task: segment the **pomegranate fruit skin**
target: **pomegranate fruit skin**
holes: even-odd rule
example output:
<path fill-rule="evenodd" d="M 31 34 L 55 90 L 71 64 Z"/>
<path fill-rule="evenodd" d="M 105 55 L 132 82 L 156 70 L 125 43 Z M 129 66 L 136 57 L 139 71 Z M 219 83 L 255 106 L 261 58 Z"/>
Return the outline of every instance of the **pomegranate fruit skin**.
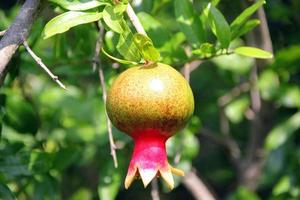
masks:
<path fill-rule="evenodd" d="M 153 63 L 151 64 L 132 67 L 121 73 L 112 85 L 108 93 L 106 107 L 108 115 L 115 127 L 132 137 L 135 145 L 125 181 L 125 189 L 130 186 L 135 177 L 140 176 L 145 188 L 156 175 L 160 175 L 171 189 L 174 187 L 172 172 L 178 175 L 183 175 L 182 171 L 171 166 L 168 162 L 165 146 L 165 142 L 177 131 L 184 127 L 194 110 L 194 98 L 190 87 L 182 75 L 172 67 L 161 63 Z"/>

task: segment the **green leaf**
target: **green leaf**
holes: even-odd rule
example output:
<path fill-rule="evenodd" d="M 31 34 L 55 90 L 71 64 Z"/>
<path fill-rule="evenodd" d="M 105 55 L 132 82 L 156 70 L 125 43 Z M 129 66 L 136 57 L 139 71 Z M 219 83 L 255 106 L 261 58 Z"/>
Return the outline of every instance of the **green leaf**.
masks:
<path fill-rule="evenodd" d="M 107 56 L 113 60 L 114 60 L 120 63 L 125 64 L 136 65 L 139 63 L 135 62 L 126 60 L 120 59 L 110 55 L 111 54 L 108 54 L 102 47 L 102 52 Z"/>
<path fill-rule="evenodd" d="M 119 35 L 119 39 L 116 49 L 117 47 L 118 52 L 127 60 L 129 60 L 135 62 L 140 62 L 141 58 L 138 47 L 137 46 L 134 41 L 133 35 L 128 26 L 126 29 L 126 31 L 122 32 L 123 33 Z"/>
<path fill-rule="evenodd" d="M 101 199 L 110 200 L 114 200 L 117 195 L 122 181 L 120 173 L 117 173 L 116 170 L 115 171 L 112 165 L 111 168 L 111 169 L 104 172 L 105 174 L 105 176 L 101 179 L 99 184 L 98 187 L 98 195 L 100 198 Z"/>
<path fill-rule="evenodd" d="M 244 187 L 240 187 L 230 195 L 227 199 L 228 200 L 260 200 L 259 196 L 257 194 L 250 190 Z"/>
<path fill-rule="evenodd" d="M 115 169 L 113 162 L 111 158 L 107 157 L 108 160 L 105 160 L 101 166 L 100 169 L 99 173 L 100 173 L 99 177 L 98 190 L 98 195 L 100 199 L 109 200 L 114 200 L 116 197 L 120 188 L 125 171 L 127 167 L 126 167 L 125 163 L 127 163 L 127 155 L 123 152 L 119 152 L 118 157 L 118 162 L 119 164 L 118 169 Z"/>
<path fill-rule="evenodd" d="M 163 46 L 170 40 L 171 36 L 170 32 L 165 28 L 167 27 L 162 26 L 161 22 L 158 20 L 153 16 L 144 12 L 139 12 L 138 15 L 139 20 L 141 21 L 142 25 L 150 38 L 151 38 L 156 48 L 159 48 Z"/>
<path fill-rule="evenodd" d="M 48 172 L 48 170 L 52 167 L 53 155 L 49 153 L 38 150 L 35 150 L 31 152 L 30 156 L 30 160 L 28 166 L 29 170 L 34 173 L 43 173 Z"/>
<path fill-rule="evenodd" d="M 58 186 L 58 182 L 54 178 L 49 175 L 45 174 L 46 175 L 35 175 L 35 180 L 33 188 L 34 189 L 33 192 L 31 199 L 33 200 L 50 199 L 59 199 L 59 195 L 58 190 L 59 190 Z"/>
<path fill-rule="evenodd" d="M 79 188 L 81 189 L 76 189 L 78 190 L 74 193 L 73 194 L 70 198 L 70 200 L 89 200 L 93 199 L 93 196 L 92 191 L 86 188 Z M 104 200 L 107 198 L 103 198 Z"/>
<path fill-rule="evenodd" d="M 266 2 L 263 0 L 259 0 L 251 6 L 244 10 L 230 25 L 231 32 L 232 36 L 232 38 L 236 38 L 240 33 L 241 29 L 246 22 L 252 14 L 253 14 Z"/>
<path fill-rule="evenodd" d="M 106 2 L 101 2 L 97 0 L 84 0 L 86 1 L 78 0 L 49 0 L 49 1 L 57 4 L 65 9 L 73 11 L 80 11 L 87 10 L 101 6 L 106 5 L 110 5 Z"/>
<path fill-rule="evenodd" d="M 53 168 L 57 169 L 61 171 L 63 170 L 73 163 L 78 159 L 79 159 L 79 149 L 75 147 L 71 146 L 70 146 L 66 148 L 62 148 L 55 154 L 55 158 L 53 160 Z"/>
<path fill-rule="evenodd" d="M 245 46 L 241 46 L 243 47 L 239 47 L 235 49 L 234 48 L 234 53 L 245 56 L 251 57 L 264 59 L 268 59 L 273 58 L 273 55 L 271 53 L 258 48 Z"/>
<path fill-rule="evenodd" d="M 289 86 L 281 87 L 279 93 L 279 102 L 284 106 L 291 108 L 296 107 L 300 108 L 300 89 L 298 86 L 294 86 L 290 85 Z M 275 83 L 270 83 L 273 84 Z"/>
<path fill-rule="evenodd" d="M 240 28 L 239 32 L 237 32 L 237 35 L 232 35 L 232 40 L 243 35 L 244 35 L 249 32 L 253 29 L 258 25 L 260 24 L 260 20 L 256 19 L 252 19 L 248 21 Z"/>
<path fill-rule="evenodd" d="M 283 122 L 278 125 L 273 129 L 271 131 L 266 139 L 266 141 L 265 146 L 267 150 L 272 150 L 277 148 L 283 144 L 287 141 L 289 137 L 291 137 L 293 133 L 300 128 L 300 112 L 298 112 L 291 116 L 290 118 Z"/>
<path fill-rule="evenodd" d="M 144 60 L 149 61 L 153 61 L 155 62 L 159 60 L 160 58 L 160 54 L 155 48 L 151 39 L 148 37 L 142 34 L 137 33 L 137 34 L 134 35 L 134 41 L 141 53 Z"/>
<path fill-rule="evenodd" d="M 112 30 L 117 33 L 122 34 L 125 30 L 126 23 L 125 22 L 123 18 L 122 12 L 121 14 L 117 12 L 117 10 L 112 6 L 106 6 L 103 11 L 103 19 L 106 25 Z"/>
<path fill-rule="evenodd" d="M 221 12 L 219 10 L 209 3 L 206 9 L 205 8 L 206 12 L 208 18 L 209 24 L 212 31 L 216 36 L 221 45 L 222 48 L 228 48 L 229 45 L 231 40 L 231 36 L 229 24 L 227 22 L 225 18 Z"/>
<path fill-rule="evenodd" d="M 196 14 L 193 8 L 193 7 L 192 3 L 188 0 L 175 0 L 174 3 L 176 20 L 179 25 L 180 30 L 185 34 L 186 38 L 191 44 L 191 45 L 195 47 L 200 46 L 205 40 L 205 34 L 203 26 L 200 19 Z"/>
<path fill-rule="evenodd" d="M 260 90 L 261 96 L 266 100 L 271 100 L 275 97 L 280 93 L 280 83 L 278 75 L 276 72 L 270 69 L 266 70 L 264 70 L 260 75 L 259 77 L 258 86 Z"/>
<path fill-rule="evenodd" d="M 209 57 L 213 55 L 216 51 L 214 45 L 210 43 L 205 43 L 201 44 L 200 48 L 192 51 L 193 54 L 198 55 L 202 57 Z"/>
<path fill-rule="evenodd" d="M 63 33 L 67 31 L 71 28 L 81 24 L 89 23 L 94 21 L 98 21 L 102 17 L 102 13 L 94 12 L 84 12 L 72 11 L 68 11 L 50 20 L 46 25 L 44 29 L 44 39 L 48 38 L 56 34 Z"/>
<path fill-rule="evenodd" d="M 238 99 L 232 102 L 228 105 L 226 106 L 225 111 L 226 116 L 228 117 L 230 121 L 234 123 L 238 123 L 241 122 L 244 116 L 245 111 L 246 111 L 250 104 L 249 99 L 245 97 Z"/>
<path fill-rule="evenodd" d="M 24 99 L 21 95 L 22 95 L 20 91 L 14 90 L 12 90 L 7 93 L 6 105 L 5 112 L 6 112 L 3 120 L 5 124 L 11 127 L 17 131 L 21 133 L 27 133 L 36 134 L 38 130 L 39 124 L 39 119 L 33 105 L 29 102 Z"/>
<path fill-rule="evenodd" d="M 213 6 L 217 6 L 219 4 L 220 0 L 211 0 L 211 2 Z"/>
<path fill-rule="evenodd" d="M 272 194 L 276 196 L 277 196 L 283 193 L 289 192 L 291 187 L 292 187 L 292 182 L 289 176 L 283 176 L 278 182 L 273 189 Z"/>
<path fill-rule="evenodd" d="M 20 155 L 11 156 L 13 155 L 7 155 L 2 159 L 1 157 L 0 162 L 0 173 L 2 173 L 9 177 L 19 176 L 22 175 L 27 176 L 31 175 L 31 173 L 28 169 L 27 164 L 28 161 L 23 157 Z"/>
<path fill-rule="evenodd" d="M 16 198 L 10 189 L 4 184 L 0 182 L 0 199 L 7 200 L 15 200 Z"/>

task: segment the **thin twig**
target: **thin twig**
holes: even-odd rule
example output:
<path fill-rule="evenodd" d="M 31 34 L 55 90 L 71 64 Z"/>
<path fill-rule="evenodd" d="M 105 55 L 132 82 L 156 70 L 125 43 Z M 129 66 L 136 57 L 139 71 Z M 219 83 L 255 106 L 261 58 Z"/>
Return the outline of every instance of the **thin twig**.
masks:
<path fill-rule="evenodd" d="M 245 82 L 235 87 L 227 93 L 219 98 L 218 100 L 218 104 L 220 111 L 220 132 L 224 135 L 229 135 L 230 129 L 229 121 L 225 113 L 225 106 L 231 102 L 231 101 L 235 98 L 242 94 L 241 93 L 249 91 L 250 87 L 250 83 L 249 82 Z"/>
<path fill-rule="evenodd" d="M 160 200 L 159 193 L 158 183 L 157 178 L 154 178 L 151 183 L 151 194 L 152 200 Z"/>
<path fill-rule="evenodd" d="M 101 27 L 99 27 L 99 32 L 98 37 L 96 43 L 95 51 L 92 64 L 93 70 L 96 70 L 98 67 L 98 75 L 99 77 L 102 90 L 102 98 L 105 106 L 107 97 L 105 80 L 103 71 L 99 57 L 100 52 L 102 45 L 103 41 L 104 29 L 101 25 Z M 118 162 L 116 152 L 116 146 L 113 138 L 112 127 L 111 122 L 107 114 L 106 110 L 105 109 L 106 120 L 108 132 L 109 140 L 110 145 L 111 155 L 113 158 L 115 168 L 119 167 L 118 166 Z"/>
<path fill-rule="evenodd" d="M 3 36 L 5 34 L 6 30 L 2 30 L 4 31 L 0 31 L 0 36 Z"/>
<path fill-rule="evenodd" d="M 147 36 L 147 34 L 144 29 L 138 18 L 133 9 L 131 5 L 130 4 L 129 2 L 127 6 L 126 12 L 130 20 L 137 31 L 139 33 Z"/>
<path fill-rule="evenodd" d="M 42 69 L 51 77 L 53 81 L 54 81 L 62 88 L 66 90 L 66 89 L 65 85 L 61 82 L 60 81 L 58 78 L 58 76 L 54 75 L 42 61 L 41 58 L 38 57 L 31 49 L 28 44 L 26 40 L 25 41 L 24 39 L 23 44 L 25 48 L 31 56 Z"/>

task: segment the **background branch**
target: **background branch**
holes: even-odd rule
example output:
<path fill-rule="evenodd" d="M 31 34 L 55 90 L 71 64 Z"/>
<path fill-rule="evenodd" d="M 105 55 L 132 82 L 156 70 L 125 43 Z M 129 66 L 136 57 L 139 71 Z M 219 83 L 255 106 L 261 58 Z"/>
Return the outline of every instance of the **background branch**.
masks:
<path fill-rule="evenodd" d="M 13 23 L 8 29 L 5 33 L 3 37 L 0 41 L 0 85 L 1 87 L 8 71 L 8 64 L 15 52 L 18 48 L 28 36 L 30 31 L 36 15 L 38 11 L 38 8 L 40 4 L 40 0 L 26 0 L 19 12 L 19 13 Z"/>
<path fill-rule="evenodd" d="M 214 200 L 216 199 L 210 191 L 203 182 L 197 175 L 194 171 L 195 170 L 193 170 L 189 172 L 184 176 L 183 181 L 184 186 L 189 190 L 196 200 Z"/>
<path fill-rule="evenodd" d="M 159 194 L 159 190 L 157 178 L 154 178 L 151 182 L 151 194 L 152 200 L 160 200 Z"/>
<path fill-rule="evenodd" d="M 236 141 L 229 137 L 230 136 L 226 136 L 219 134 L 214 133 L 210 130 L 205 128 L 203 128 L 199 131 L 199 135 L 205 138 L 218 145 L 222 146 L 228 150 L 232 159 L 236 165 L 237 165 L 241 157 L 241 151 Z"/>
<path fill-rule="evenodd" d="M 264 147 L 265 139 L 267 135 L 272 127 L 275 109 L 274 105 L 272 103 L 264 101 L 261 97 L 257 85 L 258 77 L 260 73 L 272 60 L 256 60 L 255 64 L 250 75 L 251 89 L 250 89 L 252 109 L 254 114 L 253 119 L 251 122 L 249 143 L 248 141 L 247 148 L 246 157 L 241 161 L 238 173 L 238 185 L 244 186 L 250 189 L 255 190 L 257 186 L 262 173 L 262 171 L 265 161 Z M 256 17 L 260 20 L 260 24 L 254 31 L 247 35 L 247 43 L 251 46 L 255 46 L 270 52 L 274 52 L 273 51 L 272 43 L 266 18 L 265 13 L 263 8 L 260 8 L 256 14 Z"/>

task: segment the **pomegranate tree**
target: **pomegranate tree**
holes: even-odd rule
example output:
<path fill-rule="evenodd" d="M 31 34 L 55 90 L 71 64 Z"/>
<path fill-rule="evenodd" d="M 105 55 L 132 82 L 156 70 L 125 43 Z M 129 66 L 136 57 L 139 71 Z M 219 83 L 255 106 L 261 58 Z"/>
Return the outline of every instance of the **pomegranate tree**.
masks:
<path fill-rule="evenodd" d="M 183 176 L 184 172 L 173 167 L 168 163 L 165 145 L 166 141 L 177 131 L 184 127 L 194 110 L 194 101 L 192 92 L 190 87 L 182 75 L 170 66 L 160 63 L 154 63 L 150 64 L 132 67 L 122 73 L 114 82 L 108 94 L 106 107 L 108 115 L 114 125 L 120 130 L 131 136 L 134 141 L 134 148 L 132 158 L 130 162 L 127 175 L 125 181 L 125 188 L 127 189 L 136 177 L 140 177 L 145 187 L 148 185 L 155 176 L 161 176 L 166 182 L 169 188 L 173 190 L 174 184 L 172 173 Z"/>

